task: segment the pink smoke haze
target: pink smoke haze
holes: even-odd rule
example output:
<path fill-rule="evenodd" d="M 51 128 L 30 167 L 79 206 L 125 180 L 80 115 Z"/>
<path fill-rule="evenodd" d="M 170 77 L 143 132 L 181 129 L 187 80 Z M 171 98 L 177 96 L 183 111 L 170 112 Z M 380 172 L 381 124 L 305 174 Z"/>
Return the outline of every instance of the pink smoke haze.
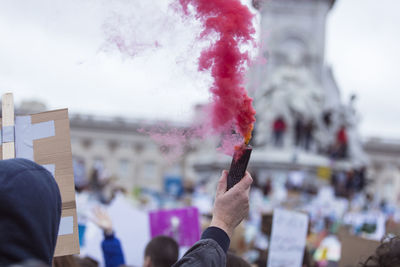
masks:
<path fill-rule="evenodd" d="M 218 150 L 233 156 L 234 148 L 250 141 L 255 119 L 255 111 L 252 104 L 253 100 L 249 97 L 245 87 L 245 74 L 251 62 L 249 49 L 256 47 L 255 40 L 255 29 L 253 25 L 254 16 L 247 7 L 238 0 L 172 0 L 172 12 L 178 13 L 185 22 L 190 20 L 202 25 L 201 34 L 193 33 L 193 37 L 197 35 L 196 44 L 202 46 L 207 45 L 202 51 L 198 59 L 198 73 L 210 73 L 212 78 L 210 90 L 211 96 L 211 103 L 203 109 L 202 118 L 194 119 L 198 124 L 186 129 L 173 129 L 167 132 L 163 127 L 148 129 L 144 131 L 149 134 L 154 141 L 161 145 L 168 158 L 176 158 L 182 155 L 193 139 L 206 139 L 210 134 L 221 138 L 221 146 Z M 118 50 L 123 54 L 134 57 L 145 51 L 164 47 L 166 41 L 171 39 L 165 35 L 174 35 L 173 24 L 177 27 L 183 25 L 175 25 L 176 21 L 170 17 L 164 17 L 150 24 L 144 23 L 132 16 L 125 17 L 117 15 L 112 17 L 104 24 L 104 31 L 107 37 L 107 43 Z M 256 58 L 255 63 L 264 64 L 263 58 Z M 151 33 L 147 33 L 140 25 L 146 25 Z M 147 15 L 144 20 L 151 19 Z M 141 36 L 149 36 L 142 40 Z M 191 57 L 182 61 L 190 61 Z"/>
<path fill-rule="evenodd" d="M 169 162 L 171 164 L 177 159 L 183 156 L 186 150 L 189 146 L 190 139 L 194 138 L 193 137 L 193 133 L 188 129 L 183 129 L 171 127 L 170 125 L 158 125 L 158 126 L 145 129 L 140 129 L 139 132 L 149 135 L 152 140 L 160 146 L 161 153 Z"/>
<path fill-rule="evenodd" d="M 143 36 L 144 29 L 137 26 L 138 22 L 130 16 L 124 16 L 120 14 L 114 14 L 110 15 L 103 25 L 103 31 L 106 37 L 106 42 L 102 45 L 102 50 L 107 51 L 111 51 L 114 47 L 122 54 L 126 55 L 133 58 L 140 54 L 153 49 L 157 49 L 161 47 L 161 45 L 159 41 L 152 38 L 138 38 L 138 36 Z"/>

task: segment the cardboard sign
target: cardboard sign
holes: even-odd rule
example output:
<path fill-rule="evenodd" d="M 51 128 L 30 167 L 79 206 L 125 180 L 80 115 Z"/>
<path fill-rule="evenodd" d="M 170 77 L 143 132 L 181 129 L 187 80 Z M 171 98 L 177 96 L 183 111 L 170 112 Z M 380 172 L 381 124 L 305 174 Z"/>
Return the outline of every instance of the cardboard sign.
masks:
<path fill-rule="evenodd" d="M 399 224 L 392 220 L 390 220 L 387 222 L 386 229 L 386 233 L 385 235 L 391 234 L 396 235 L 400 235 L 400 224 Z"/>
<path fill-rule="evenodd" d="M 380 244 L 380 242 L 374 240 L 370 240 L 359 237 L 353 236 L 342 231 L 340 235 L 340 240 L 342 245 L 341 254 L 341 258 L 339 262 L 339 267 L 349 267 L 358 266 L 359 263 L 367 260 L 369 256 L 374 255 L 375 251 Z"/>
<path fill-rule="evenodd" d="M 183 185 L 182 178 L 179 176 L 167 176 L 164 178 L 164 182 L 165 192 L 170 195 L 175 197 L 179 197 L 182 196 L 183 192 Z"/>
<path fill-rule="evenodd" d="M 317 170 L 317 177 L 323 180 L 329 181 L 332 175 L 332 169 L 329 167 L 318 167 Z"/>
<path fill-rule="evenodd" d="M 59 234 L 55 252 L 55 256 L 61 256 L 75 254 L 79 254 L 79 241 L 75 199 L 74 180 L 72 162 L 72 156 L 70 140 L 70 133 L 68 113 L 67 109 L 52 111 L 32 115 L 15 117 L 15 124 L 11 135 L 11 131 L 7 133 L 6 127 L 0 123 L 2 140 L 0 140 L 0 159 L 17 157 L 31 160 L 44 167 L 52 173 L 56 180 L 60 190 L 62 201 L 62 216 L 59 229 Z M 3 157 L 4 153 L 3 148 L 8 141 L 9 144 L 11 140 L 15 147 L 15 155 L 10 157 Z M 7 116 L 3 108 L 3 116 Z"/>
<path fill-rule="evenodd" d="M 268 236 L 271 236 L 272 225 L 273 221 L 273 214 L 271 213 L 265 213 L 267 214 L 262 214 L 261 231 Z"/>
<path fill-rule="evenodd" d="M 301 267 L 302 265 L 306 241 L 308 225 L 308 217 L 306 214 L 280 209 L 275 209 L 273 215 L 272 234 L 271 232 L 270 245 L 268 255 L 268 267 Z"/>
<path fill-rule="evenodd" d="M 200 233 L 199 212 L 197 208 L 193 207 L 180 209 L 170 210 L 164 210 L 154 211 L 149 213 L 150 223 L 151 238 L 161 235 L 165 235 L 174 238 L 178 242 L 180 246 L 186 246 L 190 247 L 200 239 Z"/>

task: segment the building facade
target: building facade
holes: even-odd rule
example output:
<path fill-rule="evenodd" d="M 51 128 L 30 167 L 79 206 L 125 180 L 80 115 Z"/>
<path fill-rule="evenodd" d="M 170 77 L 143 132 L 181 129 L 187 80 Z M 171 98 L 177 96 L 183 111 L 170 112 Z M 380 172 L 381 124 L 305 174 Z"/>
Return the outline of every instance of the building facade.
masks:
<path fill-rule="evenodd" d="M 196 173 L 196 167 L 199 162 L 206 161 L 215 154 L 215 147 L 199 148 L 202 152 L 203 158 L 193 149 L 174 162 L 170 162 L 162 147 L 153 140 L 148 134 L 142 133 L 139 129 L 149 126 L 149 122 L 111 118 L 105 118 L 77 115 L 79 116 L 71 116 L 71 141 L 74 160 L 84 162 L 85 175 L 88 179 L 94 167 L 103 168 L 108 176 L 116 178 L 118 183 L 129 189 L 136 187 L 148 188 L 158 191 L 164 190 L 164 179 L 169 175 L 179 176 L 184 180 L 194 182 L 211 175 L 216 175 L 216 172 L 201 170 Z M 363 142 L 363 147 L 369 159 L 367 176 L 370 181 L 368 191 L 376 196 L 377 200 L 400 205 L 400 140 L 388 140 L 377 138 L 370 138 Z M 223 163 L 218 163 L 218 158 L 213 158 L 216 169 Z"/>
<path fill-rule="evenodd" d="M 112 178 L 116 179 L 118 184 L 130 189 L 136 187 L 144 187 L 158 191 L 162 191 L 164 186 L 163 182 L 166 175 L 173 175 L 179 177 L 188 176 L 185 160 L 183 156 L 175 162 L 169 162 L 167 154 L 162 145 L 157 144 L 149 135 L 143 132 L 146 128 L 150 127 L 154 124 L 145 121 L 116 118 L 98 117 L 77 115 L 71 117 L 70 121 L 71 127 L 71 141 L 74 163 L 77 168 L 86 180 L 90 179 L 91 174 L 95 168 L 105 178 Z M 182 125 L 173 125 L 169 124 L 173 127 L 182 127 Z"/>
<path fill-rule="evenodd" d="M 400 140 L 388 140 L 377 138 L 372 138 L 364 141 L 364 148 L 367 153 L 371 163 L 368 166 L 368 177 L 372 180 L 369 189 L 370 193 L 376 196 L 377 200 L 384 201 L 393 205 L 400 205 Z"/>
<path fill-rule="evenodd" d="M 254 101 L 257 112 L 257 120 L 255 132 L 255 145 L 261 148 L 268 149 L 276 143 L 273 128 L 274 122 L 279 118 L 285 123 L 285 130 L 281 142 L 283 147 L 289 149 L 300 146 L 301 140 L 296 140 L 296 135 L 302 136 L 296 131 L 301 128 L 307 129 L 312 140 L 307 140 L 306 150 L 318 154 L 329 151 L 336 141 L 336 137 L 341 128 L 345 126 L 348 137 L 349 151 L 349 158 L 356 164 L 361 164 L 365 161 L 358 135 L 358 118 L 353 106 L 354 98 L 348 103 L 342 99 L 331 68 L 325 60 L 326 21 L 335 1 L 327 0 L 259 0 L 253 2 L 260 14 L 260 37 L 261 45 L 259 53 L 266 58 L 267 63 L 263 65 L 256 65 L 249 71 L 250 83 L 249 87 L 255 90 Z"/>

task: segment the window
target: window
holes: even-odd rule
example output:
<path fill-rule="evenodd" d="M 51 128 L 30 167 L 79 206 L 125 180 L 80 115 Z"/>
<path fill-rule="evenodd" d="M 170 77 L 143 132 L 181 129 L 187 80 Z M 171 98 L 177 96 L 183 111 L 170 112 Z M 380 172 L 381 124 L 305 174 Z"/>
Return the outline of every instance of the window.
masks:
<path fill-rule="evenodd" d="M 104 164 L 104 160 L 102 158 L 98 157 L 97 157 L 95 158 L 94 159 L 93 164 L 93 168 L 100 172 L 103 172 L 105 167 Z"/>
<path fill-rule="evenodd" d="M 143 175 L 145 179 L 155 180 L 157 174 L 156 169 L 157 167 L 155 162 L 153 162 L 147 161 L 149 162 L 145 162 L 143 166 Z"/>
<path fill-rule="evenodd" d="M 386 200 L 391 199 L 395 199 L 394 195 L 395 193 L 394 189 L 393 180 L 389 178 L 385 180 L 383 188 L 383 196 Z"/>
<path fill-rule="evenodd" d="M 129 176 L 130 170 L 130 161 L 127 159 L 122 159 L 119 161 L 119 165 L 118 170 L 120 178 L 127 178 Z"/>
<path fill-rule="evenodd" d="M 87 181 L 86 173 L 85 162 L 83 158 L 75 157 L 73 157 L 73 168 L 75 185 L 79 187 L 82 186 L 86 185 Z"/>

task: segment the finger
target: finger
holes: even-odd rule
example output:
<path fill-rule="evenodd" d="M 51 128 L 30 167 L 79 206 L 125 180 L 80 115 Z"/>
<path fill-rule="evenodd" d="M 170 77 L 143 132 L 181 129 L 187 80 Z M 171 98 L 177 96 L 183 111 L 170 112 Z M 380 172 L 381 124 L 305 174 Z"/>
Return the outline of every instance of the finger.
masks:
<path fill-rule="evenodd" d="M 238 188 L 234 190 L 238 190 L 241 191 L 245 191 L 249 189 L 250 189 L 251 183 L 252 185 L 253 180 L 250 174 L 246 171 L 246 173 L 245 175 L 234 187 Z"/>
<path fill-rule="evenodd" d="M 217 189 L 216 196 L 219 196 L 225 193 L 227 189 L 227 177 L 228 173 L 225 169 L 222 173 L 221 177 L 218 183 Z"/>
<path fill-rule="evenodd" d="M 99 222 L 96 217 L 88 216 L 87 217 L 88 220 L 96 225 L 99 225 Z"/>
<path fill-rule="evenodd" d="M 251 186 L 249 186 L 246 190 L 245 192 L 248 197 L 250 194 Z"/>

